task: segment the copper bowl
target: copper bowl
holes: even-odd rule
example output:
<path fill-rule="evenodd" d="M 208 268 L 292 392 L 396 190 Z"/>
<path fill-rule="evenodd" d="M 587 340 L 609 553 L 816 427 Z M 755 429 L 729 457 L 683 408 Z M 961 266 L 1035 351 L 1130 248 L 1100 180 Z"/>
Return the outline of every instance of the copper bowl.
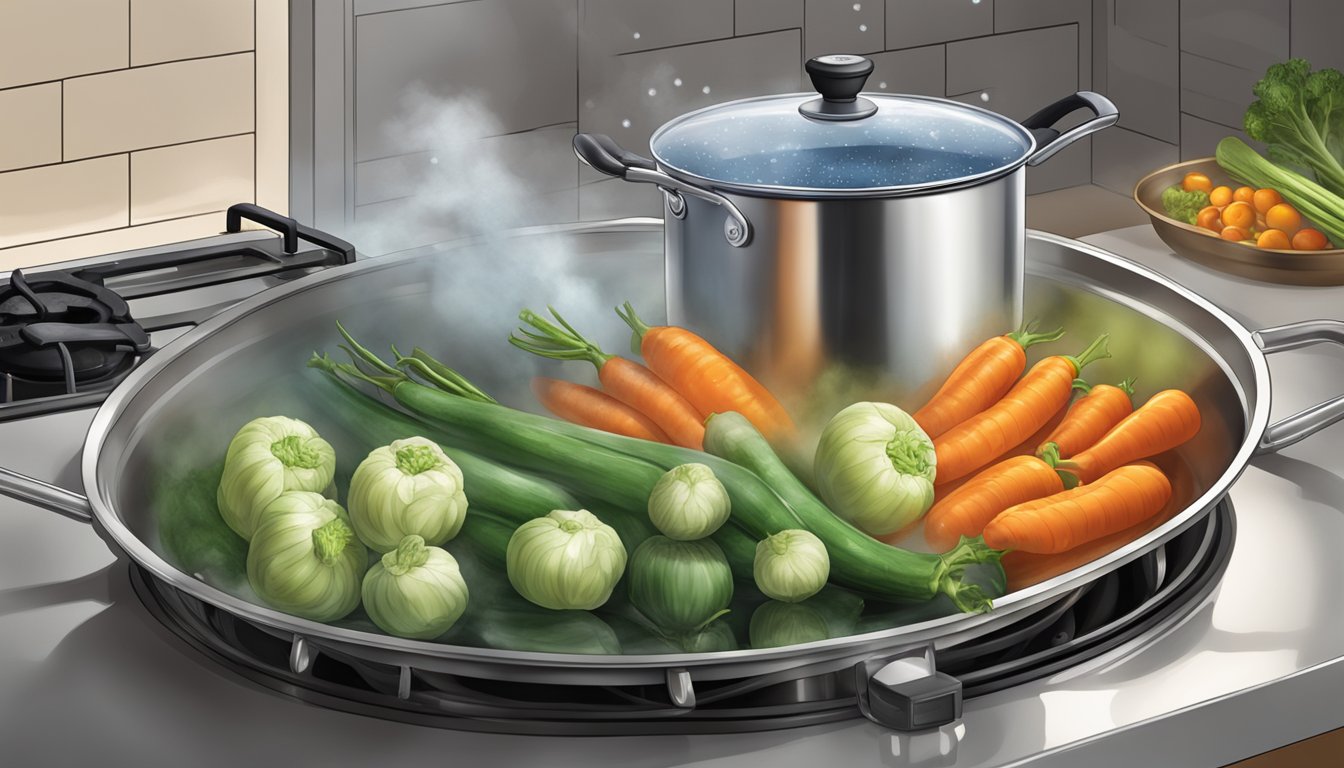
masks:
<path fill-rule="evenodd" d="M 1309 251 L 1264 249 L 1244 243 L 1224 240 L 1208 231 L 1164 215 L 1161 199 L 1162 191 L 1180 182 L 1188 172 L 1203 172 L 1218 183 L 1218 179 L 1229 179 L 1229 174 L 1218 165 L 1214 158 L 1202 158 L 1165 167 L 1153 172 L 1138 182 L 1133 195 L 1136 202 L 1150 217 L 1156 233 L 1176 254 L 1214 269 L 1255 280 L 1283 284 L 1319 286 L 1344 284 L 1344 249 Z"/>

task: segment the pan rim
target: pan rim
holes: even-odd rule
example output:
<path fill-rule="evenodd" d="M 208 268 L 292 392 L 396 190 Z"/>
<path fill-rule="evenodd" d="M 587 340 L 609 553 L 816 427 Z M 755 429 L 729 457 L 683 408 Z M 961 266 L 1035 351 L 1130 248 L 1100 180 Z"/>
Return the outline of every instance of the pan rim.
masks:
<path fill-rule="evenodd" d="M 692 670 L 699 679 L 722 679 L 828 661 L 839 663 L 907 647 L 955 645 L 978 634 L 1006 608 L 1015 614 L 1076 588 L 1075 581 L 1088 572 L 1108 572 L 1181 533 L 1209 513 L 1245 469 L 1269 421 L 1270 386 L 1267 361 L 1248 329 L 1213 303 L 1155 271 L 1098 247 L 1049 233 L 1028 230 L 1026 237 L 1081 252 L 1153 281 L 1191 303 L 1231 333 L 1245 353 L 1253 369 L 1256 398 L 1249 402 L 1241 381 L 1230 375 L 1247 415 L 1244 437 L 1226 470 L 1200 496 L 1172 518 L 1135 541 L 1068 572 L 995 600 L 996 611 L 974 616 L 954 615 L 906 626 L 786 647 L 691 654 L 618 655 L 612 656 L 510 651 L 418 641 L 336 627 L 295 617 L 241 599 L 175 568 L 130 530 L 118 514 L 110 478 L 100 478 L 99 468 L 110 461 L 102 451 L 123 413 L 143 388 L 186 350 L 269 305 L 347 276 L 387 269 L 417 258 L 424 248 L 317 272 L 285 285 L 262 291 L 215 315 L 173 341 L 136 368 L 95 413 L 84 442 L 80 470 L 96 526 L 116 547 L 164 582 L 224 611 L 308 641 L 422 669 L 461 669 L 461 665 L 479 665 L 489 678 L 538 680 L 538 674 L 582 674 L 583 682 L 596 684 L 618 680 L 659 681 L 672 669 Z M 662 231 L 662 219 L 636 218 L 514 229 L 511 236 Z M 1221 355 L 1212 359 L 1225 366 Z"/>

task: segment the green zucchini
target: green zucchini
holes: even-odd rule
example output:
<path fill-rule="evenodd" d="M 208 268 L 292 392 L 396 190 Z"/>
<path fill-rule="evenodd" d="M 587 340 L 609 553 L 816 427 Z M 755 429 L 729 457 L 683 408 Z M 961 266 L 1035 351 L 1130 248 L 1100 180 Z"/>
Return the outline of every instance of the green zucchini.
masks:
<path fill-rule="evenodd" d="M 582 505 L 600 520 L 615 529 L 626 551 L 628 557 L 632 556 L 635 548 L 649 538 L 659 533 L 642 509 L 635 511 L 628 511 L 598 502 L 590 502 Z"/>
<path fill-rule="evenodd" d="M 733 525 L 723 525 L 709 537 L 718 545 L 725 555 L 736 579 L 754 583 L 754 560 L 757 541 L 740 528 Z"/>
<path fill-rule="evenodd" d="M 481 457 L 451 443 L 449 436 L 425 423 L 362 393 L 350 384 L 333 376 L 317 377 L 315 396 L 329 406 L 324 411 L 335 415 L 344 431 L 367 451 L 410 436 L 423 436 L 436 442 L 463 472 L 465 493 L 472 510 L 479 505 L 503 513 L 527 515 L 517 523 L 543 516 L 556 509 L 579 509 L 578 501 L 558 484 L 515 470 Z"/>
<path fill-rule="evenodd" d="M 825 543 L 831 562 L 831 578 L 835 583 L 863 593 L 917 600 L 927 600 L 944 593 L 963 611 L 976 612 L 990 609 L 991 601 L 978 586 L 962 581 L 962 573 L 967 566 L 996 560 L 1002 555 L 977 541 L 966 541 L 944 555 L 918 553 L 887 545 L 868 536 L 834 514 L 785 467 L 767 441 L 747 419 L 736 413 L 713 414 L 707 421 L 704 444 L 707 451 L 747 468 L 767 483 L 790 505 L 805 527 Z"/>
<path fill-rule="evenodd" d="M 517 528 L 518 524 L 499 514 L 472 506 L 465 517 L 463 525 L 454 541 L 461 541 L 463 545 L 471 547 L 473 554 L 481 560 L 502 573 L 506 567 L 506 555 L 508 542 Z"/>
<path fill-rule="evenodd" d="M 946 594 L 941 594 L 931 600 L 891 606 L 868 612 L 859 619 L 856 628 L 857 633 L 875 632 L 918 623 L 959 613 L 959 609 Z M 967 566 L 962 576 L 963 583 L 976 585 L 990 598 L 1002 597 L 1007 591 L 1007 578 L 1001 564 L 996 561 Z"/>

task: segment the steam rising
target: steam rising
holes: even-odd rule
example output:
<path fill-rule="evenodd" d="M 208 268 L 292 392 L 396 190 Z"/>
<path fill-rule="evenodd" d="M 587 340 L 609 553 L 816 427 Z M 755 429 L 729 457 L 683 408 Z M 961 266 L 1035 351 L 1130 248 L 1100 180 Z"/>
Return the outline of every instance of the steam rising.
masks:
<path fill-rule="evenodd" d="M 363 252 L 378 254 L 461 237 L 490 236 L 528 221 L 536 207 L 522 179 L 513 172 L 501 151 L 501 141 L 490 139 L 504 133 L 498 122 L 482 102 L 470 97 L 444 99 L 431 94 L 421 87 L 414 87 L 404 96 L 401 113 L 384 126 L 389 144 L 413 151 L 405 166 L 411 176 L 408 195 L 391 205 L 374 205 L 371 219 L 361 211 L 350 232 Z"/>
<path fill-rule="evenodd" d="M 576 362 L 553 363 L 508 345 L 508 333 L 518 325 L 517 314 L 524 306 L 543 313 L 553 305 L 570 323 L 610 353 L 628 353 L 629 331 L 611 309 L 627 298 L 640 303 L 641 311 L 658 320 L 662 312 L 662 279 L 659 263 L 631 262 L 642 270 L 617 280 L 608 260 L 577 254 L 572 238 L 555 235 L 508 236 L 509 230 L 537 223 L 545 198 L 522 176 L 534 163 L 554 162 L 554 158 L 518 154 L 519 141 L 500 140 L 501 126 L 479 100 L 470 97 L 440 98 L 421 90 L 407 95 L 401 115 L 388 124 L 389 137 L 395 145 L 426 151 L 414 157 L 411 195 L 392 205 L 373 206 L 377 217 L 357 220 L 347 233 L 363 254 L 383 254 L 429 243 L 446 244 L 423 250 L 434 260 L 428 316 L 415 328 L 378 328 L 369 334 L 371 342 L 390 341 L 407 350 L 417 343 L 494 394 L 519 405 L 534 398 L 519 391 L 537 373 L 594 383 L 594 367 Z M 468 248 L 446 247 L 449 241 L 472 240 Z M 548 221 L 571 219 L 570 215 L 546 217 Z"/>

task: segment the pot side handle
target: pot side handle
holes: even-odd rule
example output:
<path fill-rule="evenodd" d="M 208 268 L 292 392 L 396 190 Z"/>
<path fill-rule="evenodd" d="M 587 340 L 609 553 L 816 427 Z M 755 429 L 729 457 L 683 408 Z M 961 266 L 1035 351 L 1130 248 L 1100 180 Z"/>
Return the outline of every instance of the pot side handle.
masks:
<path fill-rule="evenodd" d="M 23 501 L 83 523 L 92 523 L 93 513 L 89 500 L 85 496 L 4 468 L 0 468 L 0 495 Z"/>
<path fill-rule="evenodd" d="M 1032 166 L 1040 164 L 1079 139 L 1115 124 L 1118 120 L 1118 109 L 1110 100 L 1100 94 L 1089 91 L 1080 91 L 1045 107 L 1023 121 L 1022 125 L 1030 131 L 1036 139 L 1038 148 L 1027 160 L 1027 165 Z M 1063 132 L 1052 127 L 1066 116 L 1079 109 L 1088 109 L 1094 114 L 1093 118 Z"/>
<path fill-rule="evenodd" d="M 731 200 L 713 191 L 684 182 L 658 169 L 653 160 L 623 149 L 607 135 L 579 133 L 573 137 L 572 146 L 579 160 L 602 173 L 629 181 L 655 184 L 664 193 L 669 211 L 677 220 L 686 216 L 686 206 L 682 194 L 689 195 L 705 200 L 722 208 L 728 214 L 724 224 L 724 236 L 731 246 L 740 247 L 747 245 L 751 238 L 752 229 L 745 216 Z"/>
<path fill-rule="evenodd" d="M 1344 394 L 1293 414 L 1268 426 L 1260 440 L 1256 450 L 1257 454 L 1271 453 L 1293 444 L 1339 421 L 1344 419 Z M 1294 323 L 1253 332 L 1252 337 L 1263 353 L 1267 354 L 1294 349 L 1318 343 L 1332 343 L 1344 346 L 1344 321 L 1321 319 Z"/>

